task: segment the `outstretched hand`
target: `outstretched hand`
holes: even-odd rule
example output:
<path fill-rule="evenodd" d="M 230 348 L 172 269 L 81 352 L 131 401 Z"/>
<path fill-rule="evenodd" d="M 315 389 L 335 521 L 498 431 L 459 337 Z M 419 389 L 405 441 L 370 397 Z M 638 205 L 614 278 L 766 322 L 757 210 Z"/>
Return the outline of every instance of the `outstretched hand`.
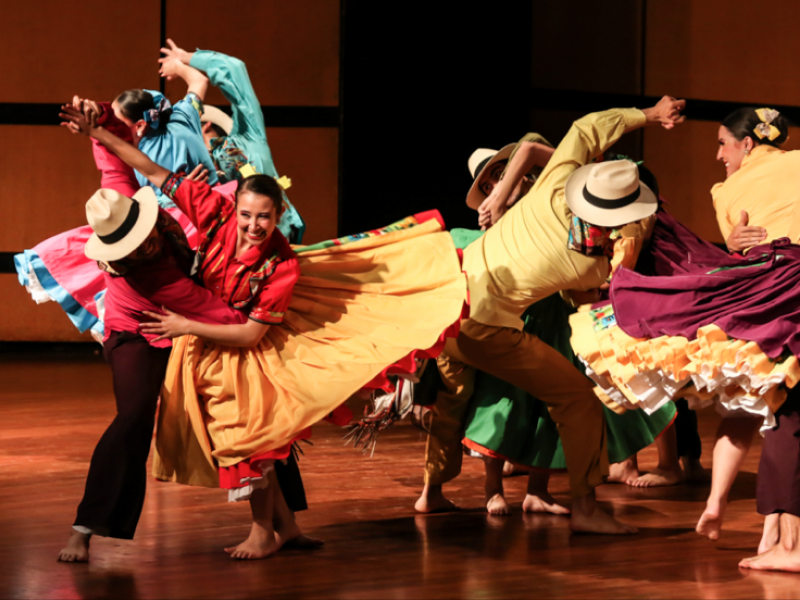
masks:
<path fill-rule="evenodd" d="M 161 66 L 159 72 L 162 77 L 166 78 L 167 81 L 172 81 L 175 77 L 179 77 L 180 70 L 184 65 L 181 61 L 176 58 L 167 58 L 166 57 L 158 59 Z"/>
<path fill-rule="evenodd" d="M 156 321 L 153 322 L 141 323 L 140 328 L 143 333 L 152 334 L 159 336 L 151 341 L 155 342 L 167 339 L 171 339 L 189 334 L 190 320 L 169 310 L 162 306 L 163 314 L 156 313 L 148 311 L 143 311 L 144 314 Z"/>
<path fill-rule="evenodd" d="M 643 110 L 647 118 L 647 123 L 660 123 L 666 129 L 672 129 L 676 125 L 684 122 L 686 117 L 679 113 L 685 108 L 686 101 L 668 96 L 664 96 L 655 106 Z"/>
<path fill-rule="evenodd" d="M 207 168 L 206 169 L 202 163 L 196 166 L 191 172 L 184 177 L 184 179 L 196 182 L 207 183 L 209 176 L 209 172 Z"/>

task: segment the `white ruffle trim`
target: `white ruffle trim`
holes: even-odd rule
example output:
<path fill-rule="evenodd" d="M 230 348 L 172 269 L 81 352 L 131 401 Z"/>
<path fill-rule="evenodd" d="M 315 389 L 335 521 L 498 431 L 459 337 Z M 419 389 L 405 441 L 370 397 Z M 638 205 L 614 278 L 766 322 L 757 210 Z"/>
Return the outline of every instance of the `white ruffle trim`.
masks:
<path fill-rule="evenodd" d="M 743 417 L 758 416 L 765 419 L 761 429 L 762 433 L 775 426 L 776 422 L 773 414 L 764 400 L 764 395 L 784 382 L 785 374 L 776 374 L 766 378 L 756 375 L 747 363 L 742 364 L 741 371 L 731 364 L 725 364 L 714 373 L 713 368 L 703 365 L 699 374 L 690 376 L 681 381 L 676 381 L 660 369 L 636 375 L 627 385 L 628 391 L 638 400 L 638 404 L 633 403 L 604 377 L 598 376 L 583 358 L 579 356 L 587 374 L 614 402 L 627 409 L 642 409 L 649 415 L 654 413 L 677 396 L 679 391 L 692 381 L 698 392 L 706 391 L 714 394 L 712 400 L 688 393 L 684 395 L 691 409 L 703 408 L 713 403 L 718 413 L 725 417 Z M 727 390 L 736 390 L 732 395 Z"/>
<path fill-rule="evenodd" d="M 47 292 L 39 281 L 33 268 L 29 270 L 27 277 L 29 282 L 24 286 L 30 294 L 33 300 L 38 304 L 39 304 L 54 300 Z"/>
<path fill-rule="evenodd" d="M 274 470 L 274 461 L 269 460 L 265 460 L 258 463 L 263 475 L 259 477 L 246 477 L 241 479 L 239 483 L 246 484 L 244 487 L 236 488 L 228 490 L 228 502 L 239 502 L 249 500 L 255 490 L 268 488 L 269 482 L 268 475 L 271 470 Z"/>

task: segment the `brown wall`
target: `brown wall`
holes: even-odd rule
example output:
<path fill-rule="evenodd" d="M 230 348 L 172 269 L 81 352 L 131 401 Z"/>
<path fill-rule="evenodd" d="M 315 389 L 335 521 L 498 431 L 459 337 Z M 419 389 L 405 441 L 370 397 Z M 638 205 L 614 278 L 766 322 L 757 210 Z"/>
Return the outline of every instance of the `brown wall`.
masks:
<path fill-rule="evenodd" d="M 125 89 L 137 87 L 159 89 L 160 0 L 147 0 L 137 3 L 134 16 L 127 4 L 89 0 L 81 3 L 80 14 L 91 17 L 91 28 L 70 24 L 64 4 L 52 0 L 4 5 L 0 52 L 6 58 L 0 65 L 0 103 L 61 103 L 75 94 L 108 101 Z M 167 0 L 166 34 L 188 50 L 199 48 L 216 50 L 244 59 L 262 106 L 336 107 L 339 103 L 339 0 L 260 0 L 232 10 L 213 0 Z M 2 213 L 0 252 L 18 252 L 64 230 L 84 224 L 83 204 L 99 185 L 99 175 L 93 163 L 89 141 L 54 126 L 0 125 L 0 209 Z M 294 181 L 289 196 L 307 222 L 306 243 L 337 236 L 338 198 L 338 128 L 268 127 L 267 133 L 277 169 Z M 0 274 L 0 340 L 84 340 L 54 302 L 36 306 L 12 274 Z M 166 85 L 167 96 L 176 101 L 186 89 L 178 81 Z M 210 104 L 228 104 L 218 91 L 210 90 L 207 100 Z"/>

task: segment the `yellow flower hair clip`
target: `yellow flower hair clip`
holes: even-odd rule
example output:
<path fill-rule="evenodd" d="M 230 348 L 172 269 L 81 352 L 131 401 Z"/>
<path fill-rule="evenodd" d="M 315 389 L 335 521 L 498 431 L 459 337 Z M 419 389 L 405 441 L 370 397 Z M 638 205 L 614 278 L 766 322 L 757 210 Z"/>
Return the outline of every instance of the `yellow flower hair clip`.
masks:
<path fill-rule="evenodd" d="M 285 191 L 290 188 L 292 184 L 291 179 L 285 176 L 281 176 L 277 181 L 278 185 L 280 186 L 283 191 Z"/>
<path fill-rule="evenodd" d="M 757 115 L 762 122 L 756 126 L 754 132 L 759 139 L 768 138 L 771 142 L 778 138 L 781 134 L 780 130 L 772 124 L 772 121 L 780 115 L 779 111 L 767 108 L 760 108 L 755 111 Z"/>

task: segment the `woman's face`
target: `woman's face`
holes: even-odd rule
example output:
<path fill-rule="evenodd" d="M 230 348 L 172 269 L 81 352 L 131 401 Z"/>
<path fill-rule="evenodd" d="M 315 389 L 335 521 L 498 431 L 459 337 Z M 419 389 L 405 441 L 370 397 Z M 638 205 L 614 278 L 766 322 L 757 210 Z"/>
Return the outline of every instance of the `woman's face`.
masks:
<path fill-rule="evenodd" d="M 751 138 L 745 137 L 742 141 L 738 141 L 728 129 L 724 126 L 720 126 L 718 133 L 718 137 L 719 147 L 716 158 L 724 163 L 726 170 L 726 177 L 730 177 L 734 173 L 739 170 L 745 155 L 745 151 L 751 150 L 753 145 Z"/>
<path fill-rule="evenodd" d="M 147 127 L 147 123 L 143 119 L 135 122 L 125 116 L 120 107 L 118 102 L 114 100 L 111 105 L 113 111 L 116 117 L 130 128 L 132 136 L 134 141 L 134 145 L 137 146 Z"/>
<path fill-rule="evenodd" d="M 258 245 L 270 238 L 280 217 L 272 198 L 249 191 L 243 191 L 238 194 L 236 213 L 237 217 L 238 233 L 239 242 L 252 246 Z"/>
<path fill-rule="evenodd" d="M 487 168 L 481 173 L 480 178 L 479 189 L 488 197 L 497 185 L 499 182 L 506 165 L 506 161 L 498 161 Z"/>

